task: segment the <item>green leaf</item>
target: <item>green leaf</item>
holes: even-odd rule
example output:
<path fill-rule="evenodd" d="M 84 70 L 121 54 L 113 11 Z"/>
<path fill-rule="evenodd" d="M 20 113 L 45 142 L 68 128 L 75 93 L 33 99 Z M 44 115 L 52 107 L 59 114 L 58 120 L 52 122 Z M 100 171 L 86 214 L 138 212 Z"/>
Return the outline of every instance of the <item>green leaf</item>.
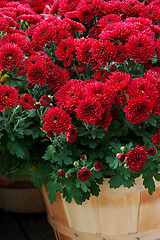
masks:
<path fill-rule="evenodd" d="M 23 159 L 24 157 L 24 149 L 20 146 L 21 145 L 16 142 L 10 142 L 10 140 L 7 144 L 7 146 L 9 150 L 12 155 L 16 154 L 16 156 Z"/>
<path fill-rule="evenodd" d="M 157 122 L 156 119 L 152 118 L 150 118 L 145 122 L 148 123 L 155 127 L 157 126 Z"/>
<path fill-rule="evenodd" d="M 90 188 L 89 188 L 92 195 L 97 196 L 99 195 L 100 189 L 98 184 L 95 183 L 97 182 L 92 182 Z"/>
<path fill-rule="evenodd" d="M 154 176 L 157 181 L 160 181 L 160 173 L 155 173 Z"/>
<path fill-rule="evenodd" d="M 87 182 L 81 182 L 81 190 L 82 188 L 83 192 L 87 192 L 88 191 L 88 187 L 86 183 Z"/>
<path fill-rule="evenodd" d="M 57 181 L 57 179 L 53 180 L 55 181 L 49 181 L 46 186 L 47 192 L 49 192 L 48 199 L 49 197 L 51 205 L 55 200 L 56 202 L 56 192 L 64 193 L 63 192 L 63 190 L 61 186 Z"/>
<path fill-rule="evenodd" d="M 52 144 L 53 145 L 49 145 L 48 148 L 47 148 L 45 153 L 43 157 L 41 157 L 45 160 L 50 160 L 52 164 L 55 160 L 55 156 L 54 155 L 56 151 L 54 145 Z"/>
<path fill-rule="evenodd" d="M 148 191 L 151 196 L 155 190 L 155 184 L 152 176 L 150 175 L 146 175 L 148 176 L 143 176 L 144 180 L 143 179 L 143 183 L 146 189 L 147 187 L 148 189 Z"/>
<path fill-rule="evenodd" d="M 111 188 L 118 188 L 122 185 L 123 179 L 123 177 L 118 173 L 115 174 L 115 175 L 110 178 L 109 183 Z"/>

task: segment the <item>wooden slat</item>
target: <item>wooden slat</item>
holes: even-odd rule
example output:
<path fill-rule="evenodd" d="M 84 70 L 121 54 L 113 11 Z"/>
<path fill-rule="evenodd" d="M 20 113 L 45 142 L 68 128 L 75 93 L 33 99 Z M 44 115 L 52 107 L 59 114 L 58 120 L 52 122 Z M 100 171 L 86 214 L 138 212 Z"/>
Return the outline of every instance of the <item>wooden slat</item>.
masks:
<path fill-rule="evenodd" d="M 123 235 L 125 234 L 118 235 L 102 234 L 98 234 L 86 233 L 74 230 L 74 229 L 61 225 L 60 223 L 55 221 L 54 219 L 49 217 L 48 219 L 51 225 L 59 232 L 64 234 L 72 239 L 83 240 L 158 240 L 160 237 L 160 229 L 158 229 L 146 232 L 133 234 Z"/>
<path fill-rule="evenodd" d="M 137 233 L 138 231 L 138 221 L 139 213 L 140 197 L 140 192 L 135 192 L 126 194 L 125 195 L 126 210 L 127 214 L 127 219 L 128 233 Z"/>
<path fill-rule="evenodd" d="M 160 228 L 160 187 L 156 189 L 156 191 L 152 194 L 154 195 L 149 195 L 148 191 L 142 191 L 140 194 L 140 202 L 139 219 L 138 232 L 150 231 L 151 230 L 155 229 Z"/>

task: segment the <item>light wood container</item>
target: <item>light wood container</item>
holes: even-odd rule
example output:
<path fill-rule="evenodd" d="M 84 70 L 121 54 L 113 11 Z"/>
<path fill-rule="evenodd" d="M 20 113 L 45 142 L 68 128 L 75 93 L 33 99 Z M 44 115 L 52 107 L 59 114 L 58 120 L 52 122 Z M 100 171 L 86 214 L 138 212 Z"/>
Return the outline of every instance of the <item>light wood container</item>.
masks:
<path fill-rule="evenodd" d="M 27 213 L 41 213 L 45 212 L 45 208 L 43 199 L 41 191 L 35 188 L 31 182 L 29 180 L 29 176 L 24 176 L 26 177 L 17 180 L 9 179 L 4 175 L 0 175 L 0 208 L 8 212 Z"/>
<path fill-rule="evenodd" d="M 48 220 L 55 232 L 56 238 L 58 240 L 160 240 L 160 183 L 156 182 L 156 190 L 153 195 L 149 195 L 148 191 L 143 188 L 142 179 L 138 177 L 135 187 L 130 188 L 130 189 L 122 187 L 118 189 L 110 189 L 107 178 L 101 189 L 100 195 L 97 197 L 93 197 L 81 205 L 77 205 L 73 200 L 71 204 L 69 204 L 62 198 L 60 194 L 57 194 L 57 201 L 51 205 L 48 199 L 48 194 L 44 186 L 42 191 L 46 206 Z"/>

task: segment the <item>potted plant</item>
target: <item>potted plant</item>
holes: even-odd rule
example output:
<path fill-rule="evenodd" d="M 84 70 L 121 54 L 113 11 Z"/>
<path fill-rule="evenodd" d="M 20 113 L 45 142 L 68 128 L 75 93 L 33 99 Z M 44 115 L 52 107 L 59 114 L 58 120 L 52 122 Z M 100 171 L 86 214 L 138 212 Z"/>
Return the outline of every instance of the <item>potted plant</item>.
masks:
<path fill-rule="evenodd" d="M 1 119 L 2 131 L 7 131 L 2 137 L 1 145 L 4 154 L 8 150 L 11 155 L 16 156 L 16 166 L 23 162 L 28 163 L 28 171 L 35 186 L 40 188 L 44 185 L 43 192 L 48 211 L 48 218 L 51 224 L 61 233 L 60 238 L 65 239 L 64 235 L 74 238 L 79 235 L 81 239 L 130 239 L 128 234 L 133 233 L 132 237 L 138 238 L 137 232 L 143 232 L 142 237 L 149 233 L 159 238 L 159 218 L 157 214 L 159 205 L 158 199 L 160 174 L 159 175 L 160 115 L 160 99 L 159 95 L 160 77 L 159 61 L 160 57 L 160 45 L 159 8 L 158 1 L 141 3 L 137 0 L 113 1 L 96 0 L 86 1 L 56 1 L 50 6 L 46 6 L 42 14 L 31 13 L 22 5 L 15 3 L 9 3 L 6 11 L 10 12 L 10 8 L 16 12 L 14 20 L 17 24 L 8 27 L 7 22 L 2 31 L 0 54 L 1 86 Z M 152 215 L 149 209 L 152 204 L 152 210 L 156 215 L 150 224 L 141 224 Z M 94 214 L 98 218 L 95 222 L 91 220 Z M 51 204 L 56 201 L 53 205 L 49 205 L 49 199 Z M 3 21 L 8 20 L 3 16 Z M 15 146 L 15 138 L 18 142 Z M 148 210 L 145 216 L 146 206 Z"/>

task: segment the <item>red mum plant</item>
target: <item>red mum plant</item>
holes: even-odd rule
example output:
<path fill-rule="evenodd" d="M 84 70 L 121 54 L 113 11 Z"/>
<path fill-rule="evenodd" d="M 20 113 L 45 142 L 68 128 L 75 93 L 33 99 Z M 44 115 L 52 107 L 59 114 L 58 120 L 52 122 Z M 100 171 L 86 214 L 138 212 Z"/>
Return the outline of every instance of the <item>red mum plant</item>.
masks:
<path fill-rule="evenodd" d="M 48 190 L 52 192 L 51 196 L 56 200 L 56 192 L 60 191 L 68 202 L 75 198 L 76 203 L 80 204 L 92 195 L 97 195 L 100 190 L 99 186 L 108 176 L 110 185 L 114 188 L 122 185 L 128 188 L 135 185 L 135 179 L 141 176 L 150 194 L 155 190 L 154 181 L 159 180 L 160 144 L 160 16 L 160 6 L 159 1 L 149 1 L 127 0 L 123 1 L 87 0 L 45 0 L 27 1 L 29 0 L 14 1 L 7 0 L 0 4 L 0 147 L 1 151 L 0 164 L 0 173 L 22 173 L 24 169 L 30 174 L 35 185 L 41 187 L 44 183 Z M 29 170 L 33 165 L 37 167 L 34 173 Z M 54 183 L 54 193 L 51 187 Z"/>

